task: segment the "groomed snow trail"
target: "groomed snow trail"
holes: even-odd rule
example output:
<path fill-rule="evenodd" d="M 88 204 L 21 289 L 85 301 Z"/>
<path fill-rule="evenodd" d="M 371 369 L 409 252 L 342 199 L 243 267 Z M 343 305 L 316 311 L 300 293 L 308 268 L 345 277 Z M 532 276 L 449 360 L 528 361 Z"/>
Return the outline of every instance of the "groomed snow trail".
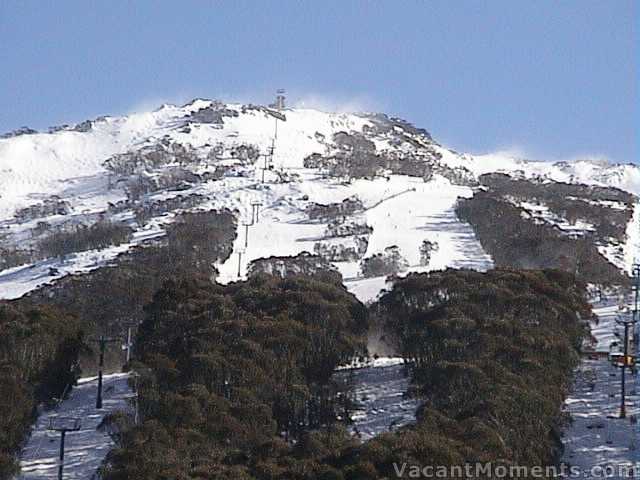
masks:
<path fill-rule="evenodd" d="M 68 398 L 52 411 L 43 412 L 36 421 L 29 439 L 20 457 L 21 474 L 17 478 L 22 480 L 58 478 L 60 434 L 49 430 L 50 419 L 57 417 L 77 417 L 81 419 L 82 425 L 80 431 L 67 433 L 65 442 L 64 479 L 91 479 L 98 469 L 109 451 L 113 446 L 113 441 L 107 433 L 96 429 L 107 414 L 130 409 L 128 400 L 134 396 L 128 384 L 129 374 L 113 374 L 104 376 L 103 391 L 103 409 L 95 410 L 95 401 L 97 389 L 97 377 L 92 377 L 81 379 Z"/>
<path fill-rule="evenodd" d="M 336 380 L 353 386 L 352 394 L 357 406 L 355 411 L 350 415 L 353 423 L 350 429 L 353 435 L 363 440 L 367 440 L 385 432 L 392 431 L 402 426 L 415 422 L 416 412 L 420 403 L 418 399 L 405 397 L 410 381 L 410 377 L 405 371 L 405 366 L 402 359 L 390 359 L 395 361 L 385 362 L 385 358 L 360 368 L 346 368 L 338 371 L 335 376 Z"/>
<path fill-rule="evenodd" d="M 565 410 L 570 414 L 572 421 L 564 433 L 563 441 L 565 450 L 562 461 L 566 464 L 580 469 L 583 475 L 597 475 L 600 467 L 610 468 L 611 479 L 631 478 L 625 475 L 625 467 L 640 466 L 640 432 L 638 424 L 633 422 L 633 417 L 637 420 L 640 415 L 640 397 L 638 393 L 639 380 L 637 375 L 633 375 L 627 371 L 627 419 L 619 419 L 620 406 L 621 368 L 613 367 L 606 358 L 583 360 L 577 372 L 573 390 L 565 402 Z M 594 304 L 594 313 L 599 317 L 599 323 L 592 328 L 592 333 L 597 340 L 596 352 L 608 352 L 610 344 L 618 339 L 615 335 L 617 306 L 616 302 L 607 299 Z"/>
<path fill-rule="evenodd" d="M 220 272 L 218 281 L 225 283 L 246 278 L 248 265 L 253 260 L 263 257 L 293 255 L 306 251 L 313 252 L 315 243 L 324 236 L 328 222 L 311 222 L 300 206 L 307 205 L 299 198 L 307 198 L 312 202 L 324 203 L 339 202 L 356 195 L 363 203 L 366 209 L 353 217 L 371 226 L 374 230 L 369 237 L 365 258 L 382 252 L 385 248 L 395 245 L 409 264 L 407 272 L 423 272 L 448 268 L 471 268 L 483 271 L 493 267 L 491 257 L 484 252 L 470 225 L 459 220 L 454 211 L 459 197 L 470 197 L 473 193 L 471 188 L 453 185 L 447 180 L 439 176 L 429 182 L 406 176 L 392 175 L 389 179 L 357 180 L 347 186 L 317 178 L 313 171 L 299 171 L 305 181 L 291 185 L 269 185 L 265 188 L 246 188 L 229 193 L 219 191 L 218 204 L 239 209 L 238 233 L 232 255 L 218 267 Z M 365 278 L 361 276 L 359 261 L 334 263 L 343 276 L 346 288 L 364 302 L 373 301 L 387 285 L 386 277 Z M 420 245 L 425 240 L 437 242 L 438 248 L 433 254 L 428 266 L 420 265 Z M 252 221 L 250 206 L 252 201 L 259 201 L 263 204 L 259 222 L 249 228 L 249 242 L 243 224 Z M 226 180 L 227 185 L 242 180 Z"/>

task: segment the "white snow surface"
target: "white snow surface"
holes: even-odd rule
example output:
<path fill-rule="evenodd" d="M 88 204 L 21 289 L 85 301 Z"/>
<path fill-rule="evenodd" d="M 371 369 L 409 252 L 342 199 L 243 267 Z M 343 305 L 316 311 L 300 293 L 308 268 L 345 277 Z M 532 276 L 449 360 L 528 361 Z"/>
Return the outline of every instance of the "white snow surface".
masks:
<path fill-rule="evenodd" d="M 420 179 L 393 175 L 390 179 L 358 180 L 349 185 L 339 185 L 318 179 L 310 181 L 315 174 L 311 171 L 299 173 L 306 180 L 294 185 L 276 185 L 269 188 L 241 191 L 235 207 L 239 209 L 241 220 L 233 254 L 220 267 L 219 281 L 223 283 L 245 278 L 249 262 L 262 257 L 292 255 L 306 251 L 313 252 L 314 243 L 322 237 L 327 223 L 309 223 L 304 215 L 293 201 L 305 195 L 312 201 L 323 203 L 339 202 L 355 194 L 363 201 L 366 209 L 360 216 L 373 229 L 365 256 L 381 252 L 387 247 L 396 245 L 409 264 L 409 271 L 423 271 L 453 267 L 462 267 L 486 270 L 492 265 L 491 258 L 483 251 L 470 226 L 459 221 L 453 209 L 457 198 L 471 196 L 470 188 L 451 185 L 448 181 L 439 177 L 427 184 Z M 358 262 L 339 262 L 335 264 L 343 275 L 347 288 L 363 301 L 373 300 L 387 284 L 384 277 L 360 278 Z M 420 265 L 419 246 L 425 238 L 437 242 L 439 246 L 428 267 Z M 242 223 L 251 223 L 251 201 L 261 201 L 265 206 L 256 225 L 249 227 L 249 243 L 245 248 L 246 230 Z M 240 260 L 240 276 L 238 276 L 238 252 L 242 252 Z"/>
<path fill-rule="evenodd" d="M 16 136 L 0 140 L 0 220 L 8 218 L 18 209 L 53 194 L 60 195 L 71 183 L 82 184 L 86 178 L 101 175 L 106 184 L 106 172 L 102 164 L 109 156 L 137 148 L 168 135 L 173 140 L 196 147 L 212 145 L 217 142 L 269 146 L 274 138 L 275 118 L 260 110 L 242 110 L 242 105 L 225 105 L 230 109 L 240 112 L 237 117 L 225 117 L 223 126 L 191 122 L 188 134 L 176 128 L 186 115 L 212 104 L 209 100 L 195 100 L 184 106 L 164 105 L 158 110 L 119 117 L 104 117 L 94 121 L 91 131 L 83 132 L 64 130 L 58 132 Z M 528 161 L 506 154 L 487 154 L 481 155 L 459 154 L 434 143 L 434 149 L 443 156 L 442 162 L 450 166 L 464 166 L 477 175 L 493 171 L 520 172 L 526 176 L 542 176 L 556 180 L 617 187 L 636 194 L 640 194 L 640 169 L 634 165 L 612 165 L 605 161 L 587 160 L 567 162 Z M 371 120 L 360 114 L 330 113 L 309 109 L 285 109 L 286 121 L 279 121 L 274 162 L 276 168 L 301 168 L 303 159 L 311 153 L 324 153 L 327 148 L 326 141 L 336 132 L 362 131 L 363 126 L 372 126 Z M 379 150 L 407 150 L 406 146 L 392 145 L 388 138 L 382 136 L 375 141 Z"/>
<path fill-rule="evenodd" d="M 365 257 L 381 252 L 396 244 L 409 266 L 405 273 L 453 267 L 488 269 L 493 264 L 468 226 L 456 218 L 454 211 L 456 199 L 473 195 L 471 188 L 454 185 L 437 174 L 427 183 L 420 178 L 396 175 L 370 180 L 356 180 L 348 184 L 321 176 L 318 170 L 304 168 L 304 159 L 313 153 L 326 154 L 336 148 L 331 138 L 338 132 L 359 133 L 376 127 L 372 116 L 354 113 L 331 113 L 308 109 L 285 109 L 275 115 L 265 108 L 230 104 L 223 107 L 238 115 L 224 116 L 222 124 L 204 123 L 188 115 L 216 104 L 200 98 L 184 106 L 164 105 L 158 110 L 119 117 L 104 117 L 93 121 L 91 129 L 85 132 L 65 130 L 47 134 L 24 135 L 0 140 L 0 232 L 27 239 L 36 222 L 21 224 L 12 219 L 17 210 L 40 203 L 54 195 L 69 203 L 73 215 L 79 218 L 106 212 L 108 205 L 126 198 L 123 187 L 110 185 L 111 177 L 103 164 L 110 156 L 157 144 L 161 140 L 191 146 L 202 156 L 203 162 L 196 170 L 200 173 L 216 169 L 205 159 L 214 146 L 252 145 L 265 155 L 274 146 L 272 169 L 265 172 L 266 183 L 261 185 L 262 157 L 254 165 L 236 166 L 233 173 L 218 181 L 206 181 L 182 193 L 198 193 L 208 198 L 201 209 L 229 208 L 238 214 L 238 236 L 232 255 L 219 266 L 221 283 L 246 278 L 248 262 L 261 257 L 291 255 L 313 250 L 315 243 L 325 235 L 327 224 L 310 222 L 304 211 L 310 202 L 330 204 L 356 195 L 367 208 L 355 217 L 373 227 Z M 392 133 L 381 132 L 370 137 L 378 150 L 400 155 L 441 155 L 440 163 L 452 168 L 463 167 L 476 175 L 492 171 L 516 172 L 527 177 L 542 177 L 600 185 L 613 185 L 636 193 L 640 192 L 640 175 L 636 166 L 612 165 L 598 161 L 558 162 L 532 162 L 501 154 L 481 155 L 459 154 L 402 127 L 394 125 Z M 67 274 L 83 272 L 105 265 L 124 249 L 144 242 L 148 233 L 139 228 L 132 243 L 102 251 L 76 253 L 63 261 L 49 259 L 0 272 L 0 298 L 17 298 L 42 285 Z M 346 287 L 364 301 L 374 300 L 388 285 L 386 278 L 361 278 L 359 261 L 335 263 L 345 279 Z M 603 252 L 630 265 L 640 228 L 633 227 L 629 245 L 623 252 Z M 428 265 L 420 265 L 419 245 L 425 240 L 437 242 L 438 246 Z M 251 201 L 262 201 L 260 221 L 249 228 L 249 242 L 245 249 L 245 223 L 251 223 Z M 169 197 L 176 192 L 148 194 L 147 199 Z M 46 217 L 39 219 L 54 224 L 61 218 Z M 233 164 L 234 160 L 223 160 L 216 165 Z M 158 222 L 173 221 L 171 213 Z M 287 183 L 277 180 L 283 175 L 290 176 Z M 640 215 L 635 215 L 633 225 L 639 225 Z M 285 115 L 286 121 L 276 120 L 276 115 Z M 50 268 L 58 269 L 59 274 L 50 275 Z M 150 236 L 163 235 L 161 229 Z"/>
<path fill-rule="evenodd" d="M 409 264 L 408 272 L 454 267 L 486 269 L 492 265 L 490 257 L 483 252 L 470 227 L 456 219 L 454 209 L 457 198 L 472 196 L 471 188 L 452 185 L 440 175 L 426 183 L 419 178 L 396 175 L 372 180 L 357 180 L 346 185 L 303 166 L 304 158 L 313 153 L 327 153 L 332 136 L 338 132 L 360 132 L 372 123 L 368 117 L 358 114 L 335 114 L 306 109 L 285 109 L 286 121 L 279 120 L 275 137 L 276 118 L 263 109 L 247 109 L 240 105 L 225 105 L 238 116 L 224 117 L 224 125 L 188 122 L 189 132 L 184 131 L 185 116 L 213 102 L 198 100 L 183 107 L 166 105 L 156 111 L 123 117 L 108 117 L 95 121 L 89 132 L 62 131 L 50 134 L 26 135 L 0 140 L 0 227 L 17 238 L 26 235 L 36 222 L 27 227 L 11 218 L 18 209 L 40 203 L 54 195 L 70 203 L 74 216 L 105 213 L 109 204 L 125 199 L 124 191 L 118 187 L 109 189 L 110 178 L 103 164 L 111 155 L 134 150 L 164 138 L 196 148 L 204 157 L 212 145 L 253 145 L 264 153 L 274 145 L 273 169 L 266 172 L 266 184 L 260 184 L 262 160 L 253 165 L 236 168 L 237 175 L 230 175 L 219 181 L 207 181 L 184 193 L 199 193 L 210 199 L 200 207 L 207 209 L 230 208 L 238 215 L 238 236 L 233 253 L 220 267 L 219 281 L 228 282 L 245 278 L 249 262 L 260 257 L 292 255 L 313 250 L 315 243 L 324 236 L 327 224 L 310 222 L 303 210 L 312 202 L 327 204 L 357 196 L 367 208 L 356 216 L 374 228 L 365 256 L 370 256 L 396 244 Z M 50 259 L 0 272 L 0 298 L 17 298 L 42 285 L 68 274 L 85 272 L 109 263 L 120 252 L 147 239 L 145 231 L 137 231 L 133 242 L 103 251 L 81 252 L 62 260 Z M 358 261 L 336 263 L 349 289 L 364 301 L 373 300 L 387 285 L 385 277 L 362 279 Z M 376 140 L 377 148 L 403 153 L 421 148 L 406 142 L 399 145 L 382 133 Z M 419 245 L 426 239 L 437 242 L 439 247 L 428 266 L 420 266 Z M 453 166 L 471 164 L 469 160 L 433 143 L 432 148 L 443 153 L 443 162 Z M 259 222 L 249 228 L 249 243 L 245 250 L 245 223 L 251 223 L 251 201 L 262 202 Z M 294 177 L 287 184 L 275 181 L 284 173 Z M 157 199 L 171 196 L 161 192 L 147 197 Z M 49 217 L 40 219 L 55 224 L 60 218 Z M 238 275 L 238 253 L 242 253 Z M 201 169 L 209 169 L 205 161 Z"/>
<path fill-rule="evenodd" d="M 410 381 L 410 377 L 402 360 L 394 357 L 381 357 L 365 364 L 339 370 L 334 376 L 334 380 L 345 385 L 351 385 L 353 398 L 356 405 L 355 410 L 350 413 L 351 424 L 350 429 L 352 435 L 362 440 L 368 440 L 382 433 L 392 431 L 411 423 L 415 422 L 416 414 L 421 402 L 418 398 L 413 398 L 406 395 Z"/>
<path fill-rule="evenodd" d="M 475 173 L 480 174 L 494 172 L 510 172 L 519 173 L 527 178 L 546 178 L 554 181 L 592 185 L 615 187 L 636 195 L 640 195 L 640 168 L 634 164 L 613 164 L 605 160 L 587 159 L 555 162 L 549 161 L 533 161 L 520 158 L 510 153 L 491 153 L 476 155 L 465 155 L 473 166 L 468 167 Z"/>

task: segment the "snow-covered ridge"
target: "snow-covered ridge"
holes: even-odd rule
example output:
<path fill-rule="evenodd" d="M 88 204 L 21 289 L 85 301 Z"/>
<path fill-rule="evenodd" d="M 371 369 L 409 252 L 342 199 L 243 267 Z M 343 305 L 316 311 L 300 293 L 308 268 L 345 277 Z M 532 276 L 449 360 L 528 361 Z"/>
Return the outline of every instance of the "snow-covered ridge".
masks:
<path fill-rule="evenodd" d="M 640 195 L 640 166 L 633 164 L 614 164 L 604 160 L 594 160 L 588 159 L 556 162 L 550 161 L 535 161 L 518 158 L 508 154 L 496 153 L 498 154 L 467 155 L 473 165 L 469 168 L 477 175 L 485 173 L 498 172 L 503 172 L 521 176 L 525 178 L 542 179 L 547 179 L 560 182 L 619 188 L 635 195 Z"/>
<path fill-rule="evenodd" d="M 268 148 L 274 136 L 275 118 L 265 114 L 265 110 L 238 104 L 227 104 L 222 107 L 239 115 L 224 117 L 224 124 L 189 122 L 187 116 L 220 103 L 207 100 L 197 99 L 183 106 L 166 104 L 153 111 L 118 117 L 104 117 L 79 124 L 87 126 L 78 130 L 64 129 L 48 133 L 26 134 L 0 139 L 0 220 L 10 217 L 15 211 L 47 196 L 62 193 L 69 181 L 106 173 L 103 164 L 109 156 L 133 150 L 167 136 L 173 140 L 199 148 L 234 139 L 236 143 L 246 143 Z M 400 153 L 415 153 L 422 146 L 431 146 L 442 158 L 442 162 L 452 167 L 459 166 L 467 168 L 476 175 L 495 171 L 522 172 L 526 177 L 540 176 L 559 181 L 614 186 L 636 194 L 640 193 L 640 169 L 634 165 L 613 165 L 603 161 L 583 160 L 572 162 L 548 162 L 523 160 L 501 154 L 481 155 L 458 154 L 433 142 L 428 134 L 416 134 L 413 128 L 394 125 L 393 131 L 396 135 L 371 135 L 378 151 L 392 151 Z M 285 109 L 286 122 L 279 122 L 278 133 L 279 146 L 274 159 L 275 166 L 286 168 L 302 168 L 302 159 L 313 153 L 325 153 L 331 136 L 339 131 L 360 132 L 367 129 L 375 130 L 379 115 L 355 113 L 330 113 L 309 109 Z M 410 141 L 397 142 L 403 137 Z"/>
<path fill-rule="evenodd" d="M 183 106 L 163 104 L 158 110 L 117 117 L 104 117 L 47 133 L 31 133 L 0 139 L 0 247 L 32 249 L 46 229 L 91 223 L 101 218 L 125 223 L 134 230 L 132 241 L 106 251 L 84 253 L 59 260 L 50 258 L 0 271 L 0 298 L 14 298 L 63 275 L 100 267 L 126 247 L 163 234 L 161 225 L 175 218 L 174 207 L 143 222 L 135 212 L 157 202 L 193 195 L 200 203 L 191 209 L 231 209 L 238 218 L 238 235 L 232 256 L 219 266 L 221 282 L 245 278 L 250 261 L 260 258 L 330 250 L 336 253 L 343 245 L 356 253 L 332 262 L 342 274 L 349 289 L 363 300 L 371 300 L 387 285 L 385 276 L 362 278 L 360 261 L 395 245 L 406 262 L 405 272 L 454 267 L 489 269 L 492 259 L 483 251 L 470 226 L 458 220 L 453 209 L 458 198 L 471 196 L 474 179 L 485 172 L 506 171 L 521 176 L 615 186 L 640 193 L 640 174 L 635 166 L 615 166 L 582 162 L 567 164 L 525 161 L 503 156 L 477 156 L 457 153 L 437 143 L 426 131 L 381 114 L 323 112 L 311 109 L 281 109 L 197 99 Z M 362 235 L 332 235 L 330 230 L 344 228 L 346 219 L 309 220 L 308 209 L 314 204 L 338 204 L 348 198 L 357 198 L 363 207 L 349 217 L 371 231 Z M 340 162 L 351 155 L 366 169 L 376 162 L 372 173 L 345 179 Z M 426 264 L 419 247 L 425 240 L 437 245 Z M 253 221 L 253 203 L 261 204 L 260 221 Z M 252 224 L 246 239 L 246 223 Z"/>
<path fill-rule="evenodd" d="M 380 119 L 389 119 L 381 114 L 331 113 L 308 109 L 287 109 L 283 112 L 289 121 L 279 123 L 264 107 L 235 104 L 222 104 L 209 100 L 197 99 L 183 106 L 165 104 L 156 110 L 122 117 L 102 117 L 96 120 L 83 122 L 84 128 L 58 130 L 51 133 L 25 134 L 0 140 L 0 220 L 5 219 L 16 211 L 50 195 L 62 193 L 69 182 L 76 182 L 90 176 L 106 174 L 104 161 L 113 155 L 136 150 L 164 139 L 202 149 L 221 143 L 256 145 L 264 154 L 278 135 L 279 146 L 274 156 L 274 168 L 301 169 L 304 158 L 314 153 L 325 154 L 331 150 L 331 136 L 339 132 L 364 132 L 379 152 L 401 156 L 419 153 L 426 148 L 440 157 L 441 164 L 467 169 L 476 176 L 489 172 L 502 171 L 528 178 L 546 178 L 556 181 L 617 187 L 635 194 L 640 194 L 640 169 L 635 165 L 614 165 L 605 161 L 581 160 L 570 162 L 528 161 L 504 154 L 473 155 L 459 154 L 436 143 L 427 132 L 416 129 L 406 122 L 394 123 L 391 134 L 379 132 Z M 200 113 L 212 108 L 232 113 L 218 124 Z"/>

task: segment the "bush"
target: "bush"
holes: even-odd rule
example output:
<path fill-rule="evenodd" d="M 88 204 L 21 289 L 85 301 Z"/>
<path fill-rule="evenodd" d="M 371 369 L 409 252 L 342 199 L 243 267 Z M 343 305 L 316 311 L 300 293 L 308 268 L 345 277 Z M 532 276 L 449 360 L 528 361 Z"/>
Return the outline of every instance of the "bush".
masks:
<path fill-rule="evenodd" d="M 266 258 L 257 259 L 251 262 L 249 266 L 249 275 L 253 276 L 261 274 L 266 274 L 276 276 L 282 278 L 299 276 L 314 277 L 337 284 L 342 284 L 342 276 L 330 262 L 325 257 L 318 255 L 313 255 L 307 252 L 303 252 L 295 256 L 274 256 Z"/>
<path fill-rule="evenodd" d="M 368 278 L 373 277 L 395 275 L 406 270 L 408 267 L 408 263 L 401 255 L 398 246 L 391 246 L 386 248 L 383 253 L 376 254 L 370 257 L 363 259 L 361 263 L 361 269 L 364 276 Z"/>
<path fill-rule="evenodd" d="M 4 248 L 0 247 L 0 270 L 2 270 L 26 264 L 33 262 L 36 256 L 33 251 L 22 250 L 11 248 Z"/>
<path fill-rule="evenodd" d="M 522 465 L 553 465 L 561 448 L 555 433 L 562 423 L 562 403 L 571 385 L 573 369 L 579 361 L 579 350 L 587 330 L 581 318 L 591 318 L 591 309 L 586 300 L 584 284 L 576 283 L 574 276 L 558 271 L 519 271 L 497 269 L 485 273 L 451 270 L 411 275 L 395 280 L 394 287 L 373 306 L 385 320 L 386 330 L 391 338 L 395 338 L 403 356 L 413 362 L 413 384 L 425 402 L 414 432 L 426 447 L 429 438 L 447 437 L 430 451 L 425 447 L 416 461 L 423 464 L 436 464 L 444 458 L 472 458 L 494 461 L 500 460 Z"/>
<path fill-rule="evenodd" d="M 367 322 L 367 310 L 340 285 L 302 277 L 280 278 L 259 274 L 248 281 L 223 286 L 192 279 L 166 283 L 147 308 L 137 339 L 137 361 L 142 362 L 139 395 L 142 424 L 124 433 L 122 446 L 110 453 L 103 472 L 104 479 L 137 478 L 188 478 L 205 471 L 213 478 L 269 478 L 280 471 L 280 478 L 297 478 L 293 472 L 307 462 L 292 462 L 296 451 L 301 455 L 339 450 L 350 444 L 344 428 L 317 435 L 312 431 L 335 422 L 334 405 L 338 402 L 337 391 L 331 387 L 330 378 L 335 367 L 363 351 Z M 317 473 L 337 479 L 332 468 L 320 468 Z M 296 447 L 281 437 L 298 441 Z"/>
<path fill-rule="evenodd" d="M 437 242 L 435 242 L 428 240 L 424 240 L 420 247 L 420 264 L 423 266 L 428 266 L 429 262 L 430 262 L 432 253 L 438 250 L 439 247 Z"/>
<path fill-rule="evenodd" d="M 103 249 L 112 246 L 116 246 L 128 241 L 131 235 L 133 230 L 129 227 L 125 225 L 106 221 L 100 221 L 90 226 L 80 225 L 64 230 L 58 230 L 41 240 L 38 244 L 38 248 L 41 254 L 49 257 L 64 256 L 73 253 L 96 249 Z"/>
<path fill-rule="evenodd" d="M 550 181 L 546 179 L 542 181 L 513 178 L 505 174 L 493 173 L 479 176 L 480 183 L 489 189 L 495 197 L 543 204 L 552 212 L 574 225 L 579 219 L 595 226 L 596 241 L 607 242 L 610 238 L 614 238 L 620 242 L 625 242 L 627 224 L 631 219 L 635 202 L 634 196 L 617 188 L 581 185 Z M 611 204 L 617 204 L 617 208 L 612 208 Z"/>
<path fill-rule="evenodd" d="M 353 196 L 345 199 L 340 203 L 324 204 L 319 204 L 315 203 L 310 205 L 306 208 L 306 212 L 309 218 L 313 220 L 319 219 L 322 220 L 333 220 L 350 216 L 359 211 L 364 209 L 362 202 L 357 197 Z"/>

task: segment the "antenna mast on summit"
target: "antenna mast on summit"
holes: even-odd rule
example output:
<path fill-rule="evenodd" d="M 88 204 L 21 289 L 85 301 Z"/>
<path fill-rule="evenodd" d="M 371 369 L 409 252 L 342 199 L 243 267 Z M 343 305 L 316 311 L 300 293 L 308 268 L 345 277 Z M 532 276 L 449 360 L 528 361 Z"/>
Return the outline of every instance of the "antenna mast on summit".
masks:
<path fill-rule="evenodd" d="M 285 89 L 278 89 L 276 92 L 275 102 L 269 105 L 268 107 L 272 116 L 273 116 L 275 121 L 274 128 L 274 134 L 272 138 L 271 146 L 269 152 L 270 160 L 273 161 L 275 149 L 275 144 L 278 134 L 278 120 L 286 121 L 286 118 L 283 112 L 281 111 L 285 109 Z M 264 182 L 264 170 L 263 172 L 263 184 Z M 266 163 L 266 157 L 265 160 Z"/>
<path fill-rule="evenodd" d="M 285 109 L 285 89 L 278 89 L 276 92 L 276 99 L 274 105 L 275 109 L 279 111 Z M 275 121 L 275 125 L 274 140 L 277 139 L 278 129 L 278 119 L 276 116 Z"/>
<path fill-rule="evenodd" d="M 285 109 L 285 90 L 283 89 L 278 89 L 276 92 L 276 98 L 275 107 L 277 110 L 281 110 Z"/>

